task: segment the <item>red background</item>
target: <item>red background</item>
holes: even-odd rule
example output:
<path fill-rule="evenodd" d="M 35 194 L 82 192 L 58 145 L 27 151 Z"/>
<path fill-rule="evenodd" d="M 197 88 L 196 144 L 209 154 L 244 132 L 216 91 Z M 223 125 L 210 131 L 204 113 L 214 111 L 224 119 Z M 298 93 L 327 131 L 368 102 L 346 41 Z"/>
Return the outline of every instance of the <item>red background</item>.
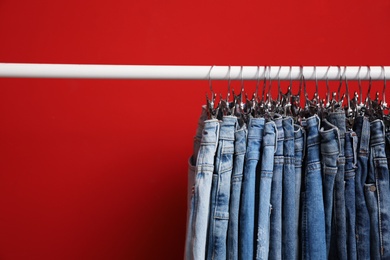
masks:
<path fill-rule="evenodd" d="M 184 243 L 186 208 L 187 162 L 192 150 L 192 140 L 205 95 L 209 90 L 208 81 L 77 80 L 73 79 L 0 79 L 0 259 L 182 259 Z M 390 9 L 389 1 L 273 1 L 102 1 L 98 0 L 24 1 L 1 0 L 0 5 L 0 62 L 175 65 L 389 65 Z M 227 81 L 213 83 L 216 91 L 227 91 Z M 253 92 L 256 82 L 243 82 L 249 93 Z M 384 82 L 375 82 L 372 89 L 380 91 Z M 239 88 L 240 82 L 233 82 L 232 87 Z M 351 83 L 351 91 L 357 89 L 356 83 Z M 320 82 L 322 95 L 326 83 Z M 363 89 L 367 89 L 368 83 L 363 81 Z"/>

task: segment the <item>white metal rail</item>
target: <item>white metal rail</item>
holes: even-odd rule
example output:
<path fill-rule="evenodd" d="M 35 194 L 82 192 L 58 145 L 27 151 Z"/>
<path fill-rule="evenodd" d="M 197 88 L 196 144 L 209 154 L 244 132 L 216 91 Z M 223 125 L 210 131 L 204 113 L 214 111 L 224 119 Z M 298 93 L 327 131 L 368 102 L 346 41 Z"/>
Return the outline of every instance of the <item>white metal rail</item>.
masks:
<path fill-rule="evenodd" d="M 390 80 L 390 66 L 380 67 L 382 66 L 349 66 L 345 67 L 329 66 L 317 66 L 319 67 L 307 66 L 302 67 L 296 66 L 270 66 L 266 70 L 264 66 L 213 66 L 174 66 L 166 65 L 162 66 L 156 65 L 91 65 L 69 64 L 44 64 L 22 63 L 0 63 L 0 77 L 13 78 L 74 78 L 97 79 L 133 79 L 178 80 L 208 80 L 210 76 L 212 80 L 251 80 L 262 80 L 265 78 L 273 80 L 293 80 L 300 80 L 302 73 L 306 80 L 315 80 L 317 74 L 317 80 L 335 80 L 339 80 L 341 75 L 348 80 L 358 80 L 360 75 L 360 80 L 369 80 L 370 76 L 372 80 Z"/>

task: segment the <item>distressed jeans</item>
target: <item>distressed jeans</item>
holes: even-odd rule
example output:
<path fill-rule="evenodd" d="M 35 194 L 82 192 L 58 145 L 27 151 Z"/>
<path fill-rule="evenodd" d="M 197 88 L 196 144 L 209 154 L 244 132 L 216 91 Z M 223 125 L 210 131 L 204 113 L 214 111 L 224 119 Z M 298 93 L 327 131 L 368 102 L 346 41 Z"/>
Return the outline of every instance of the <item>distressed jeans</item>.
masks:
<path fill-rule="evenodd" d="M 219 138 L 214 170 L 211 193 L 210 204 L 210 214 L 208 234 L 208 240 L 207 259 L 226 260 L 226 253 L 227 249 L 226 245 L 229 216 L 229 207 L 231 183 L 231 178 L 233 166 L 234 142 L 234 135 L 237 124 L 237 118 L 233 116 L 223 116 L 223 120 L 220 126 Z"/>
<path fill-rule="evenodd" d="M 260 176 L 259 199 L 259 210 L 257 240 L 257 245 L 256 260 L 268 260 L 269 246 L 270 224 L 271 204 L 270 206 L 271 194 L 272 176 L 273 174 L 274 158 L 276 138 L 277 138 L 276 126 L 274 122 L 266 122 L 264 130 L 264 134 L 262 147 L 261 170 Z"/>
<path fill-rule="evenodd" d="M 260 149 L 262 141 L 265 121 L 264 118 L 250 118 L 248 126 L 248 134 L 246 155 L 242 187 L 242 191 L 240 207 L 239 230 L 239 259 L 243 260 L 249 259 L 253 259 L 254 255 L 254 248 L 256 232 L 255 231 L 255 198 L 256 170 L 258 162 L 260 158 Z"/>
<path fill-rule="evenodd" d="M 234 152 L 233 163 L 233 170 L 231 184 L 230 206 L 229 211 L 228 237 L 227 241 L 227 245 L 228 255 L 227 259 L 232 260 L 238 260 L 239 222 L 239 211 L 240 207 L 241 191 L 243 175 L 243 170 L 245 157 L 247 138 L 247 129 L 245 123 L 240 129 L 235 132 Z"/>

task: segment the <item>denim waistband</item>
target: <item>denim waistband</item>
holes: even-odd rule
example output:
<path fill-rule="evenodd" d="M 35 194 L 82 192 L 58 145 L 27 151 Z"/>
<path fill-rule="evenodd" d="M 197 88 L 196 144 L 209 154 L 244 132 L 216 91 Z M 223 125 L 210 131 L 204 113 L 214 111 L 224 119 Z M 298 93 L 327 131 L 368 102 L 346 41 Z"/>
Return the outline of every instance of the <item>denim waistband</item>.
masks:
<path fill-rule="evenodd" d="M 248 125 L 248 129 L 253 129 L 253 130 L 248 132 L 248 138 L 252 138 L 259 139 L 262 137 L 262 133 L 261 129 L 263 128 L 265 123 L 265 119 L 263 118 L 250 118 L 249 124 Z M 252 131 L 256 129 L 256 128 L 260 131 Z"/>
<path fill-rule="evenodd" d="M 294 150 L 297 151 L 301 151 L 302 149 L 302 155 L 303 159 L 305 156 L 306 144 L 305 131 L 303 127 L 299 125 L 294 124 L 294 140 L 295 138 L 294 145 Z"/>
<path fill-rule="evenodd" d="M 277 132 L 276 135 L 277 133 L 277 140 L 280 141 L 284 139 L 284 134 L 282 122 L 283 118 L 281 117 L 279 117 L 275 119 L 274 120 L 276 126 Z"/>
<path fill-rule="evenodd" d="M 340 153 L 341 149 L 340 132 L 338 128 L 325 119 L 323 121 L 323 126 L 320 130 L 319 132 L 322 138 L 321 143 L 321 153 L 324 154 L 329 154 Z"/>
<path fill-rule="evenodd" d="M 221 128 L 220 132 L 219 139 L 228 140 L 234 141 L 234 133 L 238 122 L 237 121 L 237 117 L 233 116 L 223 116 L 223 119 L 221 123 Z M 230 127 L 233 126 L 235 127 Z"/>
<path fill-rule="evenodd" d="M 329 113 L 328 117 L 328 121 L 337 127 L 339 127 L 338 128 L 340 132 L 340 136 L 341 138 L 345 138 L 346 126 L 345 119 L 346 121 L 345 112 L 343 111 L 335 111 L 337 112 L 333 112 Z"/>
<path fill-rule="evenodd" d="M 385 142 L 385 129 L 384 124 L 382 120 L 377 119 L 377 120 L 372 121 L 370 125 L 370 141 L 372 146 L 373 146 L 386 143 Z"/>
<path fill-rule="evenodd" d="M 356 134 L 357 134 L 359 141 L 359 152 L 362 153 L 368 153 L 369 149 L 370 135 L 370 123 L 368 117 L 358 116 L 355 120 L 355 124 L 354 129 Z"/>

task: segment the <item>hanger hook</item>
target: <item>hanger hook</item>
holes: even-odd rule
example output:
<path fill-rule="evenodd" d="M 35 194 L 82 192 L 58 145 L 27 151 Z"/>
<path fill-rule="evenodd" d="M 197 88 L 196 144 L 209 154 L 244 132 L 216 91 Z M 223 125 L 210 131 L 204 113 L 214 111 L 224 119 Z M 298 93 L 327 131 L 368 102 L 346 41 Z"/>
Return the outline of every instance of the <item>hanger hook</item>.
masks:
<path fill-rule="evenodd" d="M 329 86 L 328 73 L 330 69 L 331 66 L 328 66 L 326 73 L 326 77 L 327 89 L 327 103 L 329 106 L 330 102 L 330 93 Z"/>
<path fill-rule="evenodd" d="M 308 98 L 308 93 L 307 95 L 305 83 L 303 84 L 304 86 L 304 92 L 305 98 Z M 302 73 L 301 74 L 303 82 L 304 82 L 303 67 L 301 64 L 300 68 L 301 66 L 301 71 Z M 300 87 L 301 89 L 301 84 Z"/>
<path fill-rule="evenodd" d="M 211 83 L 211 75 L 212 69 L 213 69 L 215 65 L 212 65 L 209 72 L 209 83 L 211 92 L 211 96 L 213 99 L 214 94 Z"/>
<path fill-rule="evenodd" d="M 360 101 L 360 105 L 362 105 L 362 96 L 361 83 L 361 79 L 360 75 L 361 67 L 363 66 L 359 66 L 358 75 L 359 89 Z"/>
<path fill-rule="evenodd" d="M 278 94 L 278 99 L 280 99 L 281 95 L 280 79 L 280 77 L 281 65 L 280 67 L 279 65 L 279 69 L 277 74 L 278 86 L 278 91 L 279 89 Z"/>
<path fill-rule="evenodd" d="M 317 69 L 315 64 L 314 69 L 315 75 L 315 79 L 316 93 L 318 99 L 318 88 L 317 73 Z"/>
<path fill-rule="evenodd" d="M 259 85 L 260 77 L 260 66 L 257 66 L 257 84 L 255 94 L 255 98 L 257 98 L 257 94 Z"/>
<path fill-rule="evenodd" d="M 345 68 L 344 73 L 346 88 L 347 103 L 348 109 L 348 113 L 350 110 L 350 100 L 349 91 L 347 79 L 346 73 L 347 67 L 346 65 Z"/>
<path fill-rule="evenodd" d="M 227 101 L 228 103 L 230 94 L 231 78 L 231 65 L 229 65 L 229 78 L 228 89 L 226 102 Z"/>
<path fill-rule="evenodd" d="M 369 81 L 369 86 L 366 98 L 367 98 L 371 99 L 370 98 L 369 94 L 370 96 L 371 84 L 372 79 L 371 76 L 371 70 L 370 66 L 366 66 L 368 67 Z"/>
<path fill-rule="evenodd" d="M 382 105 L 383 109 L 387 109 L 387 104 L 385 100 L 385 96 L 386 82 L 386 72 L 384 66 L 381 66 L 384 78 L 383 94 Z"/>
<path fill-rule="evenodd" d="M 338 67 L 338 72 L 340 81 L 339 82 L 339 87 L 337 93 L 337 102 L 340 102 L 340 92 L 342 84 L 342 74 L 341 67 L 340 65 L 336 66 Z"/>
<path fill-rule="evenodd" d="M 266 85 L 266 81 L 267 79 L 266 74 L 268 66 L 264 66 L 264 81 L 262 95 L 261 101 L 264 101 L 264 97 Z"/>
<path fill-rule="evenodd" d="M 269 78 L 269 86 L 268 99 L 269 104 L 272 98 L 271 95 L 271 66 L 269 66 L 269 76 L 268 74 Z"/>
<path fill-rule="evenodd" d="M 242 94 L 244 89 L 243 84 L 243 66 L 241 66 L 241 94 Z M 242 98 L 242 95 L 241 96 Z M 241 101 L 242 103 L 242 100 Z"/>

